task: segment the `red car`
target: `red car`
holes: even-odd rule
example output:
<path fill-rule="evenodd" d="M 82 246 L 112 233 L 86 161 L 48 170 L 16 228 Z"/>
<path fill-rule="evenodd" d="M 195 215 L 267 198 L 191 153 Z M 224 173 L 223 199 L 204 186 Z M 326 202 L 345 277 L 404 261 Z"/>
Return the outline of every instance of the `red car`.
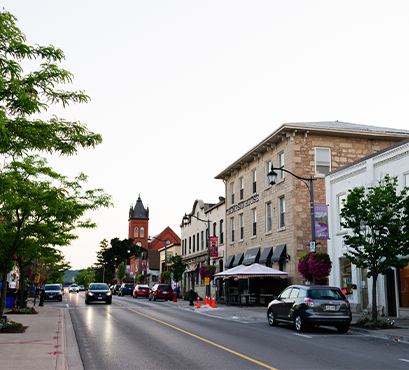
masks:
<path fill-rule="evenodd" d="M 148 298 L 149 298 L 149 286 L 147 285 L 136 285 L 133 291 L 133 295 L 132 293 L 133 298 L 143 297 Z"/>
<path fill-rule="evenodd" d="M 164 284 L 155 284 L 152 288 L 149 295 L 149 300 L 153 300 L 155 301 L 158 299 L 164 299 L 165 301 L 174 299 L 173 298 L 173 291 L 170 285 Z"/>

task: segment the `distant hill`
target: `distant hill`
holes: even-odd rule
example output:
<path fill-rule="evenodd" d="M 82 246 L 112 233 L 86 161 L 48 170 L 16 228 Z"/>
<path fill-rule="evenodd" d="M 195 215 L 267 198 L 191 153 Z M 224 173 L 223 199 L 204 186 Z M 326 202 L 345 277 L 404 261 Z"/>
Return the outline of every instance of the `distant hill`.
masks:
<path fill-rule="evenodd" d="M 74 282 L 75 277 L 80 270 L 69 270 L 67 271 L 66 271 L 63 277 L 63 278 L 66 283 L 70 283 Z"/>

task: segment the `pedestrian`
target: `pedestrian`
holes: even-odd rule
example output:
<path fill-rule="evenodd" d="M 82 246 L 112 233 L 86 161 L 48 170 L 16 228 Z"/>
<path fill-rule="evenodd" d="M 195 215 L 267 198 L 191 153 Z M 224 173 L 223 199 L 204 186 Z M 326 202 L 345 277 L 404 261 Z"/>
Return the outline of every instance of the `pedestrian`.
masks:
<path fill-rule="evenodd" d="M 10 284 L 9 288 L 12 289 L 16 289 L 16 284 L 14 280 L 14 278 Z"/>

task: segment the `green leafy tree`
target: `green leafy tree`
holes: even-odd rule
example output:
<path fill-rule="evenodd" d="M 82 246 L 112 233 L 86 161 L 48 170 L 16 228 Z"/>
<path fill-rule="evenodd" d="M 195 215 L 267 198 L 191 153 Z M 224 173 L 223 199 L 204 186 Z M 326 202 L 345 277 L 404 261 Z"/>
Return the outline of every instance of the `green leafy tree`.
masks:
<path fill-rule="evenodd" d="M 46 120 L 38 118 L 39 114 L 47 112 L 51 104 L 61 104 L 65 107 L 72 103 L 85 103 L 89 101 L 89 97 L 82 92 L 61 90 L 61 86 L 72 82 L 73 76 L 70 72 L 57 66 L 66 58 L 63 51 L 53 46 L 27 45 L 25 36 L 16 25 L 17 20 L 15 16 L 6 11 L 0 11 L 0 97 L 1 101 L 0 110 L 0 153 L 9 156 L 21 155 L 32 150 L 70 155 L 75 154 L 78 147 L 93 147 L 102 142 L 101 135 L 89 131 L 86 126 L 78 122 L 69 121 L 53 116 Z M 25 75 L 23 65 L 29 66 L 31 71 Z M 31 69 L 37 66 L 37 70 Z"/>
<path fill-rule="evenodd" d="M 84 287 L 88 287 L 90 283 L 94 282 L 94 271 L 93 267 L 88 267 L 87 269 L 83 269 L 79 271 L 75 278 L 75 282 L 79 285 L 83 285 Z"/>
<path fill-rule="evenodd" d="M 34 155 L 7 164 L 0 176 L 0 221 L 0 269 L 3 279 L 2 294 L 0 300 L 0 316 L 2 315 L 5 305 L 5 298 L 6 278 L 15 257 L 28 241 L 35 241 L 37 246 L 53 245 L 66 246 L 78 237 L 75 233 L 75 228 L 95 228 L 96 224 L 89 220 L 81 220 L 85 212 L 111 206 L 111 197 L 107 195 L 100 189 L 83 191 L 82 184 L 88 180 L 84 174 L 79 174 L 73 181 L 53 171 L 47 164 L 46 160 Z"/>
<path fill-rule="evenodd" d="M 160 283 L 170 284 L 171 275 L 170 271 L 163 271 L 160 275 Z"/>
<path fill-rule="evenodd" d="M 182 280 L 183 273 L 184 273 L 186 268 L 185 265 L 185 264 L 182 259 L 182 256 L 178 255 L 174 255 L 173 257 L 172 255 L 172 268 L 173 280 L 176 282 L 178 282 Z"/>
<path fill-rule="evenodd" d="M 125 269 L 125 264 L 126 263 L 122 262 L 118 265 L 118 271 L 117 275 L 118 275 L 119 282 L 122 283 L 122 281 L 126 276 L 125 272 L 126 268 Z"/>
<path fill-rule="evenodd" d="M 342 226 L 350 229 L 350 233 L 343 237 L 348 249 L 344 255 L 357 267 L 367 269 L 367 276 L 373 278 L 372 291 L 372 321 L 377 321 L 377 280 L 379 275 L 386 274 L 392 267 L 401 268 L 408 264 L 408 259 L 401 256 L 409 256 L 409 200 L 406 188 L 397 194 L 397 178 L 385 177 L 378 185 L 365 188 L 355 188 L 349 192 L 341 212 Z"/>

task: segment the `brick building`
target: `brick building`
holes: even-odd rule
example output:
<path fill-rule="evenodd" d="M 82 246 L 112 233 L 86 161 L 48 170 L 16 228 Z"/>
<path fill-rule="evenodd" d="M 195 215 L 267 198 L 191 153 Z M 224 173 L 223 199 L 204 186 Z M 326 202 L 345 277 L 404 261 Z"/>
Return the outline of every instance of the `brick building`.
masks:
<path fill-rule="evenodd" d="M 311 239 L 310 195 L 308 186 L 286 172 L 276 171 L 280 177 L 274 186 L 270 185 L 267 175 L 272 166 L 284 168 L 302 178 L 314 177 L 314 204 L 326 204 L 325 187 L 325 175 L 333 170 L 385 148 L 408 137 L 409 131 L 353 124 L 335 121 L 331 122 L 296 123 L 284 124 L 215 177 L 225 182 L 226 212 L 226 269 L 242 263 L 249 264 L 257 262 L 288 272 L 289 277 L 288 284 L 304 282 L 298 271 L 298 261 L 301 254 L 308 252 Z M 317 251 L 327 252 L 326 240 L 317 240 Z"/>

